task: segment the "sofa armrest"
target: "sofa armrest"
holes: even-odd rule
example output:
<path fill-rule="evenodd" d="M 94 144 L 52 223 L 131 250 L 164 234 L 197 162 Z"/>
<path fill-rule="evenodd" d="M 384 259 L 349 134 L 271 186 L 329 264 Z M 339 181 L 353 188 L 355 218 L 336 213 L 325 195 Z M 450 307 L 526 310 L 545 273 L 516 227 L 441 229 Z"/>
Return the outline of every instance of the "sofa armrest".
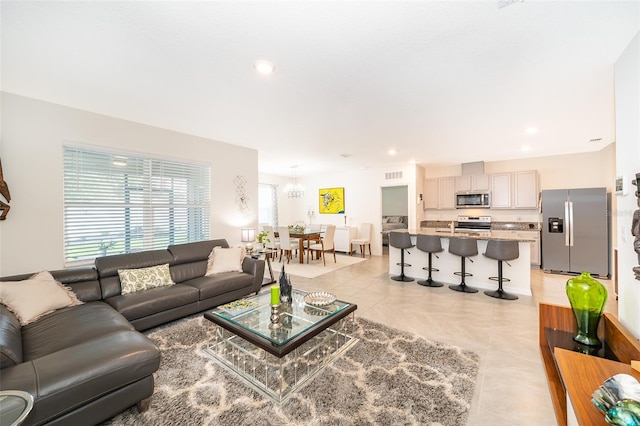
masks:
<path fill-rule="evenodd" d="M 261 259 L 257 259 L 250 257 L 245 257 L 242 266 L 243 272 L 250 274 L 253 276 L 252 292 L 258 292 L 262 286 L 264 278 L 265 261 Z"/>

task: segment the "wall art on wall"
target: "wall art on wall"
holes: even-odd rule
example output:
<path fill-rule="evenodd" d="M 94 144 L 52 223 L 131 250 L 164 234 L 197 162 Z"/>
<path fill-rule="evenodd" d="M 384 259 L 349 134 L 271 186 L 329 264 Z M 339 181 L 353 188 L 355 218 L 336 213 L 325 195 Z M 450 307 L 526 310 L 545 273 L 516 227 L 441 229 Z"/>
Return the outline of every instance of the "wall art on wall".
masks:
<path fill-rule="evenodd" d="M 236 186 L 236 197 L 235 201 L 238 206 L 239 211 L 245 215 L 249 215 L 248 198 L 245 187 L 246 183 L 246 179 L 242 176 L 238 175 L 233 181 Z"/>
<path fill-rule="evenodd" d="M 344 188 L 324 188 L 319 190 L 319 213 L 324 214 L 345 214 Z"/>

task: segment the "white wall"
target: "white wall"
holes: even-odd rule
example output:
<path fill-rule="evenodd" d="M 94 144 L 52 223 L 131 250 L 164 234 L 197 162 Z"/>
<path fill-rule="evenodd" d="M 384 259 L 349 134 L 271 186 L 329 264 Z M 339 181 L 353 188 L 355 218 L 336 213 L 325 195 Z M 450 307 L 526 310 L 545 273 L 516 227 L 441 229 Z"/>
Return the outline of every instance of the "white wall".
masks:
<path fill-rule="evenodd" d="M 629 186 L 629 193 L 625 196 L 614 196 L 617 200 L 617 209 L 614 213 L 617 218 L 617 235 L 619 286 L 618 314 L 621 321 L 636 337 L 640 338 L 640 282 L 634 279 L 632 268 L 638 265 L 638 258 L 633 248 L 633 239 L 630 230 L 633 211 L 639 208 L 634 192 L 639 188 L 630 184 L 636 173 L 640 173 L 640 35 L 639 32 L 615 64 L 615 74 L 616 146 L 616 176 L 623 176 Z"/>
<path fill-rule="evenodd" d="M 305 187 L 305 196 L 300 199 L 288 199 L 279 195 L 279 225 L 290 225 L 298 221 L 309 223 L 308 211 L 313 209 L 314 215 L 310 221 L 315 224 L 333 224 L 339 226 L 353 226 L 357 227 L 364 222 L 373 224 L 372 245 L 372 254 L 381 256 L 382 250 L 382 242 L 380 234 L 382 213 L 381 198 L 381 188 L 395 186 L 407 186 L 409 196 L 407 201 L 409 221 L 409 228 L 415 228 L 416 218 L 415 197 L 410 194 L 416 194 L 416 167 L 411 165 L 389 169 L 372 169 L 346 170 L 342 172 L 298 178 L 298 182 Z M 319 188 L 345 187 L 345 214 L 319 214 Z M 283 187 L 288 183 L 289 179 L 260 174 L 260 183 L 279 183 Z M 385 172 L 394 172 L 402 171 L 404 178 L 385 180 Z"/>
<path fill-rule="evenodd" d="M 241 242 L 240 228 L 247 226 L 257 227 L 257 206 L 258 158 L 257 151 L 203 138 L 193 136 L 2 92 L 1 97 L 1 154 L 4 176 L 10 187 L 12 196 L 11 209 L 7 220 L 0 222 L 0 275 L 26 273 L 46 269 L 63 269 L 62 142 L 68 141 L 177 159 L 209 162 L 212 167 L 212 197 L 211 238 L 226 238 L 232 246 Z M 240 212 L 236 203 L 236 186 L 233 181 L 237 175 L 245 177 L 250 214 L 246 215 Z"/>

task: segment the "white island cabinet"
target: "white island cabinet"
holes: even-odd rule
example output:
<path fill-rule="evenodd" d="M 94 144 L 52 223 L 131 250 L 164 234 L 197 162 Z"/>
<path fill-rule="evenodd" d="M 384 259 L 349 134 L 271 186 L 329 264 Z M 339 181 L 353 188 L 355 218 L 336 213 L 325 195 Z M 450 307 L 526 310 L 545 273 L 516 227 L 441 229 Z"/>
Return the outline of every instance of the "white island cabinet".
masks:
<path fill-rule="evenodd" d="M 519 258 L 508 262 L 511 266 L 503 263 L 504 277 L 512 281 L 503 283 L 504 291 L 521 295 L 531 295 L 530 274 L 530 249 L 532 240 L 525 238 L 511 238 L 519 242 Z M 496 290 L 498 283 L 488 278 L 498 276 L 498 262 L 483 255 L 486 250 L 487 244 L 492 237 L 476 237 L 478 245 L 478 255 L 471 257 L 473 262 L 466 261 L 466 272 L 474 275 L 466 278 L 465 282 L 469 286 L 484 290 Z M 441 237 L 443 252 L 438 254 L 439 258 L 433 258 L 433 267 L 440 270 L 432 274 L 433 280 L 445 284 L 459 284 L 461 278 L 453 273 L 459 271 L 461 266 L 460 257 L 449 253 L 448 248 L 451 234 L 422 229 L 420 233 L 437 235 Z M 415 248 L 405 251 L 405 262 L 412 266 L 403 268 L 405 275 L 420 280 L 426 279 L 428 272 L 422 269 L 428 265 L 428 254 Z M 389 246 L 389 275 L 400 275 L 400 250 Z M 417 231 L 409 231 L 412 242 L 415 246 Z"/>

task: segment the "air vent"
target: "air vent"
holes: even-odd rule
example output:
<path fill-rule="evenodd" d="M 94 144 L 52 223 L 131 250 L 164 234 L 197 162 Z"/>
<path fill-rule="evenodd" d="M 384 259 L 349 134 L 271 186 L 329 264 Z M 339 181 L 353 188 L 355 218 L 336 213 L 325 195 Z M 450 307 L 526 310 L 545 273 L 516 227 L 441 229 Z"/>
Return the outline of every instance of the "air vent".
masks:
<path fill-rule="evenodd" d="M 403 172 L 401 171 L 398 171 L 394 172 L 386 172 L 385 175 L 385 180 L 402 179 L 403 175 Z"/>
<path fill-rule="evenodd" d="M 589 139 L 589 143 L 594 143 L 601 142 L 602 140 L 602 138 L 591 138 L 593 139 Z"/>

